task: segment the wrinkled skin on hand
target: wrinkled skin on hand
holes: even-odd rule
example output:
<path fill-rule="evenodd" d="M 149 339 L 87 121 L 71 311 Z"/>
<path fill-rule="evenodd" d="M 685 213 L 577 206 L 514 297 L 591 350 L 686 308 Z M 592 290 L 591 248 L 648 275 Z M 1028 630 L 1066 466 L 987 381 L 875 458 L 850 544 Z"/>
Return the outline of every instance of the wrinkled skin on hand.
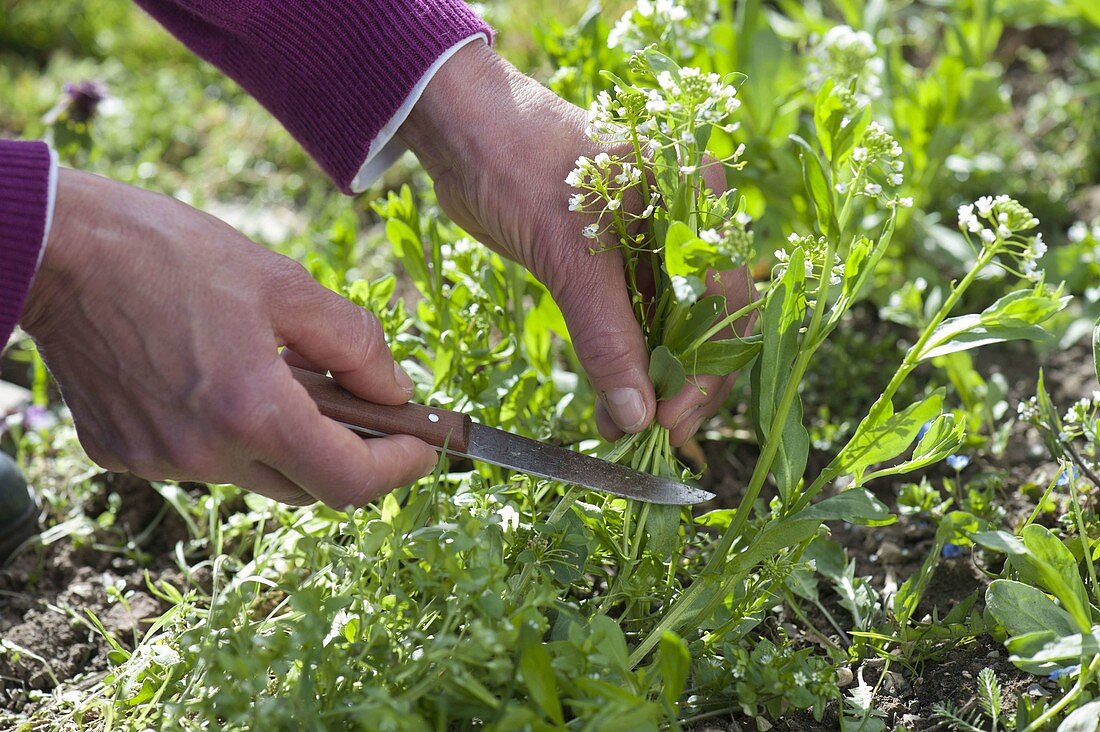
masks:
<path fill-rule="evenodd" d="M 80 440 L 91 459 L 108 470 L 132 472 L 146 479 L 183 479 L 236 484 L 287 503 L 302 504 L 319 499 L 336 508 L 361 505 L 432 470 L 436 460 L 435 450 L 411 436 L 363 440 L 324 416 L 291 374 L 278 349 L 286 345 L 328 371 L 349 391 L 380 404 L 402 404 L 412 395 L 412 382 L 395 365 L 376 317 L 317 284 L 298 263 L 260 247 L 216 219 L 172 199 L 64 168 L 59 176 L 54 219 L 44 258 L 28 299 L 22 326 L 36 339 L 72 413 Z"/>
<path fill-rule="evenodd" d="M 569 187 L 564 182 L 578 157 L 612 151 L 586 136 L 587 114 L 523 75 L 483 44 L 473 43 L 460 50 L 430 82 L 423 97 L 398 133 L 431 174 L 441 206 L 458 225 L 495 251 L 524 265 L 549 289 L 563 313 L 577 354 L 600 399 L 597 412 L 599 430 L 608 439 L 643 430 L 655 419 L 670 431 L 673 445 L 683 445 L 723 403 L 736 377 L 703 376 L 690 381 L 678 395 L 658 404 L 648 373 L 648 349 L 630 304 L 622 255 L 612 248 L 592 254 L 592 244 L 580 231 L 596 218 L 568 210 Z M 750 302 L 754 292 L 747 270 L 742 269 L 708 276 L 708 291 L 725 296 L 731 312 Z M 720 167 L 710 168 L 709 186 L 720 193 L 726 187 Z M 738 333 L 751 329 L 751 317 L 736 324 Z M 731 337 L 732 329 L 718 336 Z"/>

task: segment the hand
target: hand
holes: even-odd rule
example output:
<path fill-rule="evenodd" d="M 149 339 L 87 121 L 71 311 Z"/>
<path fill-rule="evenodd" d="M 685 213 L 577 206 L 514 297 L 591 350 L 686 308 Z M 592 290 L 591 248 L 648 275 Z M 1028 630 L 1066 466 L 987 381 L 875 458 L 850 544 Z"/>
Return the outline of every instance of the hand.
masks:
<path fill-rule="evenodd" d="M 438 72 L 398 133 L 432 176 L 441 206 L 456 223 L 495 251 L 524 265 L 548 288 L 564 314 L 575 349 L 599 397 L 598 426 L 606 439 L 641 431 L 655 419 L 671 431 L 673 445 L 681 445 L 724 403 L 734 377 L 699 377 L 672 398 L 658 405 L 648 373 L 648 348 L 630 305 L 621 255 L 613 249 L 591 254 L 592 241 L 582 238 L 581 229 L 595 219 L 568 210 L 569 187 L 564 182 L 578 157 L 611 151 L 586 136 L 587 114 L 518 72 L 483 44 L 473 42 L 456 53 Z M 707 278 L 711 293 L 726 295 L 732 312 L 748 303 L 753 291 L 746 269 Z M 738 331 L 745 334 L 752 324 L 749 318 L 738 323 Z M 710 185 L 724 191 L 721 174 Z"/>
<path fill-rule="evenodd" d="M 64 168 L 59 177 L 54 219 L 44 258 L 29 297 L 22 326 L 36 339 L 70 407 L 82 445 L 93 460 L 108 470 L 132 472 L 146 479 L 180 479 L 233 483 L 284 502 L 302 504 L 318 499 L 336 508 L 363 504 L 430 471 L 436 462 L 435 450 L 413 437 L 399 436 L 365 440 L 322 416 L 276 350 L 285 345 L 327 370 L 349 391 L 379 404 L 402 404 L 412 395 L 412 381 L 395 365 L 376 317 L 317 284 L 298 263 L 260 247 L 216 219 L 172 199 Z"/>

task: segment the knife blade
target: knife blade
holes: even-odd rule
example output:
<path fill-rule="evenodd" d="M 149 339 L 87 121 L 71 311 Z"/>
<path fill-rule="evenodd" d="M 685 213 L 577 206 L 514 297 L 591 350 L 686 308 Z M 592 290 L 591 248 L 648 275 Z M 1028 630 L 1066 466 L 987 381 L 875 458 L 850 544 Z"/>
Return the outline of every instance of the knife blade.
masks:
<path fill-rule="evenodd" d="M 358 433 L 374 436 L 407 434 L 418 437 L 442 452 L 496 465 L 535 476 L 605 492 L 614 495 L 658 504 L 687 505 L 704 502 L 714 497 L 711 493 L 679 481 L 642 473 L 624 466 L 474 422 L 469 416 L 458 412 L 411 403 L 398 406 L 378 405 L 358 398 L 345 390 L 329 377 L 309 371 L 291 367 L 296 380 L 304 386 L 323 414 Z"/>

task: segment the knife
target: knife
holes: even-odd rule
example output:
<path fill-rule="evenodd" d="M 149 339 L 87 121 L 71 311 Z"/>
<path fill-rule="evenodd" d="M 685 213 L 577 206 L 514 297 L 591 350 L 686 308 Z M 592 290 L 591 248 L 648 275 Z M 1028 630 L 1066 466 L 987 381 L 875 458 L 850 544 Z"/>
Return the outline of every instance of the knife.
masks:
<path fill-rule="evenodd" d="M 473 422 L 468 414 L 412 403 L 396 406 L 374 404 L 352 395 L 327 376 L 291 366 L 295 380 L 303 385 L 323 415 L 358 433 L 373 436 L 404 434 L 415 436 L 442 452 L 500 466 L 539 477 L 605 492 L 613 495 L 659 504 L 686 505 L 704 502 L 715 497 L 711 493 L 676 480 L 645 474 L 617 464 Z"/>

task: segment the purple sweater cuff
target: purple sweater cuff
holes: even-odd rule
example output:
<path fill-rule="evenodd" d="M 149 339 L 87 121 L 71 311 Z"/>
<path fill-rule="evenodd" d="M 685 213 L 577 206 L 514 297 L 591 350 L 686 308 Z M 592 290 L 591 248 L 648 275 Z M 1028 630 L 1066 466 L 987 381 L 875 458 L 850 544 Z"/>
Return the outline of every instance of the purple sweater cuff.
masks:
<path fill-rule="evenodd" d="M 36 268 L 45 233 L 48 211 L 50 171 L 52 163 L 48 145 L 39 141 L 16 141 L 0 140 L 0 351 L 4 347 L 20 317 Z"/>
<path fill-rule="evenodd" d="M 481 32 L 491 38 L 491 29 L 461 0 L 210 0 L 137 0 L 138 4 L 200 56 L 214 64 L 239 83 L 279 119 L 345 192 L 369 153 L 372 141 L 389 119 L 393 117 L 421 77 L 444 51 L 464 39 Z"/>

